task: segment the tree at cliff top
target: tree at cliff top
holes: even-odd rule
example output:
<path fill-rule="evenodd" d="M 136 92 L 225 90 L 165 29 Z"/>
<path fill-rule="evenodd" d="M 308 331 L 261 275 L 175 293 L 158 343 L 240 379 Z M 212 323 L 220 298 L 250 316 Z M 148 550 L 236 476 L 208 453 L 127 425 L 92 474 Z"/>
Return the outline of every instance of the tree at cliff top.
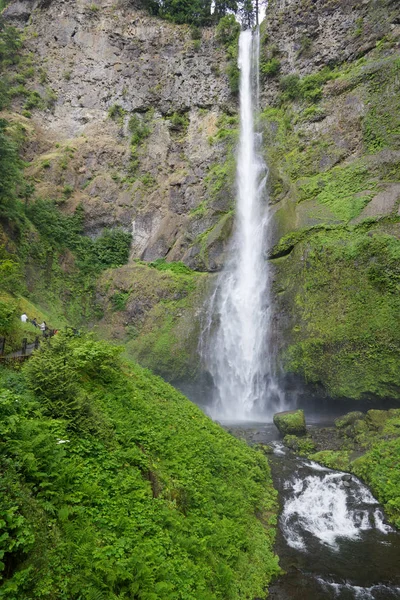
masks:
<path fill-rule="evenodd" d="M 134 365 L 122 364 L 119 358 L 119 349 L 89 337 L 59 334 L 32 357 L 21 374 L 0 369 L 0 521 L 3 527 L 0 542 L 0 598 L 92 600 L 97 599 L 188 600 L 211 600 L 222 598 L 250 600 L 264 595 L 266 586 L 279 569 L 272 547 L 277 506 L 266 457 L 232 437 L 209 419 L 193 404 L 160 379 Z"/>
<path fill-rule="evenodd" d="M 227 14 L 234 13 L 238 13 L 243 24 L 246 28 L 253 26 L 256 19 L 255 15 L 258 9 L 259 0 L 216 0 L 213 6 L 211 0 L 142 0 L 141 5 L 153 14 L 177 23 L 186 23 L 196 25 L 210 25 L 218 21 Z"/>

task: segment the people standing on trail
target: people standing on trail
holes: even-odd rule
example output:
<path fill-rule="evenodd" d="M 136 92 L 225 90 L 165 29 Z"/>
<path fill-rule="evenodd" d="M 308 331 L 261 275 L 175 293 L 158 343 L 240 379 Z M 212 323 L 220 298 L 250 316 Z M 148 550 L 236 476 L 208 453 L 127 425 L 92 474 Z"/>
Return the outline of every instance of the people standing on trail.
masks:
<path fill-rule="evenodd" d="M 28 317 L 26 313 L 25 312 L 21 315 L 20 319 L 21 317 L 21 322 L 26 323 L 28 321 Z"/>
<path fill-rule="evenodd" d="M 43 333 L 44 334 L 47 328 L 46 322 L 44 321 L 43 321 L 40 326 L 40 329 Z"/>
<path fill-rule="evenodd" d="M 31 322 L 36 328 L 39 327 L 38 322 L 37 324 L 37 319 L 35 318 L 33 318 Z"/>

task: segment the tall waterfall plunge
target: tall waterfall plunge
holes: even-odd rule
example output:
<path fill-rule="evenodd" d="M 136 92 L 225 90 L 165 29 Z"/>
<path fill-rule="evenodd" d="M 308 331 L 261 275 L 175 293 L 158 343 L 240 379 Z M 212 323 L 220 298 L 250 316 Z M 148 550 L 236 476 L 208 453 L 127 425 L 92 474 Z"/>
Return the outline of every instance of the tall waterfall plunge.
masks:
<path fill-rule="evenodd" d="M 283 408 L 283 396 L 274 378 L 273 357 L 271 346 L 271 325 L 270 274 L 266 256 L 270 217 L 266 194 L 267 168 L 260 154 L 261 134 L 256 131 L 255 114 L 258 107 L 259 33 L 248 30 L 241 33 L 239 43 L 240 93 L 240 140 L 237 163 L 237 189 L 236 222 L 226 266 L 220 276 L 211 301 L 209 323 L 207 329 L 208 341 L 205 356 L 208 369 L 214 379 L 215 395 L 211 411 L 212 417 L 229 420 L 249 420 L 270 417 L 273 412 Z"/>

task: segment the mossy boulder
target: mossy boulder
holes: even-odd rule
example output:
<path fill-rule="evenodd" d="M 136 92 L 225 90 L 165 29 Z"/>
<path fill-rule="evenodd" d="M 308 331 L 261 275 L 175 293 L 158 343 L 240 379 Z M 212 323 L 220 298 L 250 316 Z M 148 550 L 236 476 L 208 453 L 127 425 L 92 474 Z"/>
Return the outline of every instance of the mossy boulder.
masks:
<path fill-rule="evenodd" d="M 352 411 L 335 420 L 335 426 L 341 436 L 345 436 L 354 437 L 358 432 L 363 430 L 363 425 L 365 425 L 365 415 L 360 411 Z"/>
<path fill-rule="evenodd" d="M 306 456 L 313 452 L 315 452 L 316 448 L 315 444 L 311 437 L 307 436 L 305 437 L 299 437 L 296 435 L 286 435 L 283 441 L 284 445 L 300 455 L 304 455 Z"/>
<path fill-rule="evenodd" d="M 354 425 L 355 422 L 366 417 L 365 416 L 362 412 L 358 411 L 352 411 L 343 416 L 338 419 L 335 420 L 335 424 L 336 428 L 341 429 L 343 429 L 351 425 Z"/>
<path fill-rule="evenodd" d="M 299 410 L 276 413 L 273 418 L 273 422 L 281 434 L 285 436 L 288 435 L 306 435 L 306 425 L 305 418 L 303 410 L 299 409 Z"/>
<path fill-rule="evenodd" d="M 373 431 L 378 431 L 382 430 L 388 419 L 390 415 L 388 411 L 372 409 L 367 412 L 366 421 L 369 429 Z"/>

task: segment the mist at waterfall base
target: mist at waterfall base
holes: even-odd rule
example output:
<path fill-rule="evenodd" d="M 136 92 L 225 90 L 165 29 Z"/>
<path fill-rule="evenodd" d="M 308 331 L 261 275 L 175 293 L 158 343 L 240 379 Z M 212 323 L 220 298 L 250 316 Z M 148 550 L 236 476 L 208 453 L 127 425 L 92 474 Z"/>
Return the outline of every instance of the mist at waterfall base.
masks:
<path fill-rule="evenodd" d="M 284 397 L 275 377 L 271 335 L 272 313 L 270 290 L 270 273 L 266 256 L 268 241 L 270 218 L 266 188 L 268 172 L 260 153 L 261 135 L 256 129 L 256 113 L 258 105 L 259 32 L 247 30 L 241 33 L 239 41 L 240 99 L 240 137 L 237 160 L 237 196 L 234 233 L 230 244 L 226 266 L 220 275 L 207 312 L 208 319 L 203 334 L 203 356 L 214 385 L 212 405 L 206 410 L 212 417 L 224 421 L 253 421 L 272 418 L 273 413 L 284 409 Z"/>

